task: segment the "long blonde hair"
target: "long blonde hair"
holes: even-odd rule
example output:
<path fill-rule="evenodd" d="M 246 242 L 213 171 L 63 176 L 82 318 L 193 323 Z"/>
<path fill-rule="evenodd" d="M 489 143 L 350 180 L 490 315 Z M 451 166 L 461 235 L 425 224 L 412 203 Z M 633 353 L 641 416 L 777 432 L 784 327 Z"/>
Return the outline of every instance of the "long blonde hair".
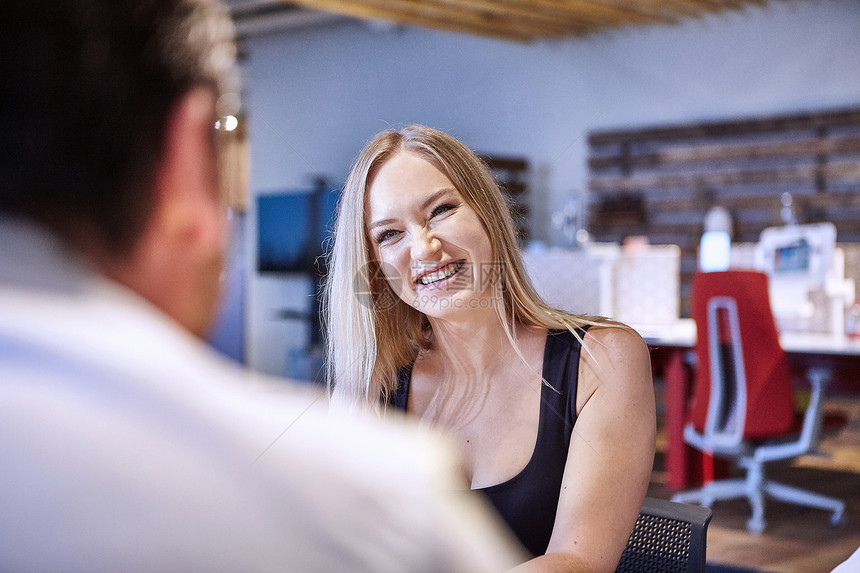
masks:
<path fill-rule="evenodd" d="M 324 316 L 327 332 L 327 381 L 336 398 L 349 407 L 366 406 L 377 410 L 397 388 L 397 372 L 415 362 L 419 352 L 432 345 L 432 332 L 426 316 L 399 298 L 388 284 L 375 257 L 365 220 L 366 195 L 375 174 L 386 161 L 402 150 L 423 158 L 440 170 L 453 184 L 464 200 L 477 214 L 487 232 L 500 276 L 496 283 L 504 304 L 498 306 L 501 323 L 510 341 L 517 348 L 512 325 L 518 323 L 537 327 L 568 329 L 579 338 L 578 328 L 603 321 L 598 317 L 571 314 L 551 308 L 544 303 L 529 282 L 517 246 L 516 232 L 508 203 L 488 168 L 471 150 L 449 135 L 426 126 L 410 125 L 398 131 L 385 131 L 378 134 L 365 146 L 352 166 L 339 202 L 333 242 L 329 257 L 329 274 L 324 287 Z"/>

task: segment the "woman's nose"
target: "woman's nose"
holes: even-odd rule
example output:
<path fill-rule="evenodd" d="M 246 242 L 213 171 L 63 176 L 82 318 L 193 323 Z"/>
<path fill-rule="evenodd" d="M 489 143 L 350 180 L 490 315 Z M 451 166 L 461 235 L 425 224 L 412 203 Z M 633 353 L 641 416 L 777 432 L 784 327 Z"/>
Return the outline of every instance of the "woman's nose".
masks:
<path fill-rule="evenodd" d="M 413 234 L 413 239 L 411 245 L 411 256 L 414 261 L 423 261 L 431 259 L 434 254 L 440 249 L 441 244 L 438 238 L 431 232 L 426 229 L 417 229 Z"/>

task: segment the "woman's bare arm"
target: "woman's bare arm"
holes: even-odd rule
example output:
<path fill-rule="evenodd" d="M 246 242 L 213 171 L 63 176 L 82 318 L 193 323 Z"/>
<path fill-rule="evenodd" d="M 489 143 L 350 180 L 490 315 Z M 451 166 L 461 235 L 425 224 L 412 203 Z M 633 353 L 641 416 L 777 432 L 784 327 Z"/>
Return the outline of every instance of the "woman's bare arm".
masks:
<path fill-rule="evenodd" d="M 587 333 L 580 360 L 577 399 L 578 416 L 572 435 L 553 532 L 546 555 L 535 558 L 515 569 L 516 573 L 553 571 L 610 572 L 614 571 L 639 512 L 650 480 L 655 448 L 656 416 L 648 347 L 636 332 L 625 326 L 593 326 Z"/>

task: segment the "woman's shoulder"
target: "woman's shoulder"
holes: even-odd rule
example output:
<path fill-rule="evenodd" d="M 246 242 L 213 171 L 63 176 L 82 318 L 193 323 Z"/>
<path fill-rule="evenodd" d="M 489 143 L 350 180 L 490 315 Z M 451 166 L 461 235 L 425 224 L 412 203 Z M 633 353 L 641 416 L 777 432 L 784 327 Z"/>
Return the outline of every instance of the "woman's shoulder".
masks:
<path fill-rule="evenodd" d="M 624 324 L 615 322 L 609 322 L 589 328 L 583 342 L 585 350 L 582 354 L 583 377 L 595 383 L 626 386 L 631 379 L 643 379 L 647 377 L 650 385 L 650 351 L 646 343 L 636 330 Z"/>
<path fill-rule="evenodd" d="M 550 328 L 546 335 L 555 340 L 564 340 L 572 343 L 581 344 L 587 347 L 598 346 L 608 350 L 615 349 L 620 350 L 640 348 L 646 344 L 637 331 L 625 324 L 615 321 L 608 320 L 600 322 L 587 323 L 572 329 L 564 328 Z"/>
<path fill-rule="evenodd" d="M 589 327 L 583 338 L 586 342 L 593 341 L 604 347 L 611 348 L 617 348 L 621 350 L 629 348 L 639 348 L 647 346 L 639 333 L 631 327 L 625 324 L 615 321 L 607 320 L 607 321 L 595 324 Z"/>

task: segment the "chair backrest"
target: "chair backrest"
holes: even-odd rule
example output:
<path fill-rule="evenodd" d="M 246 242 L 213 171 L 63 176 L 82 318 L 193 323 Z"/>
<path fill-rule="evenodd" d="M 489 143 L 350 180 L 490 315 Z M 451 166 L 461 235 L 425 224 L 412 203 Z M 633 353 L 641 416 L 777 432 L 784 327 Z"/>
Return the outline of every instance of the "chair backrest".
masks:
<path fill-rule="evenodd" d="M 705 571 L 707 530 L 712 514 L 710 509 L 702 506 L 679 503 L 653 498 L 646 498 L 619 563 L 616 572 L 627 573 L 701 573 Z"/>
<path fill-rule="evenodd" d="M 794 399 L 790 370 L 780 343 L 769 301 L 767 275 L 752 271 L 724 271 L 694 275 L 691 297 L 691 313 L 697 327 L 696 357 L 697 364 L 690 420 L 698 431 L 714 436 L 725 445 L 732 445 L 732 440 L 765 438 L 785 434 L 791 430 L 794 419 Z"/>
<path fill-rule="evenodd" d="M 708 300 L 707 309 L 707 339 L 709 362 L 701 367 L 709 369 L 709 380 L 721 380 L 721 383 L 711 384 L 704 433 L 707 439 L 716 446 L 731 447 L 737 446 L 743 441 L 747 398 L 747 386 L 744 365 L 743 348 L 737 304 L 734 298 L 722 296 L 716 296 Z"/>

